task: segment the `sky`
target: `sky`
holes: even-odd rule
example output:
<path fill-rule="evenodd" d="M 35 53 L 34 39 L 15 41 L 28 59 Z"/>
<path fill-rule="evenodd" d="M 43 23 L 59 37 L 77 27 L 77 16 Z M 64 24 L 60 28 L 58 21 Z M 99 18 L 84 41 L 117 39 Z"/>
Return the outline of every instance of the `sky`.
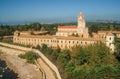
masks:
<path fill-rule="evenodd" d="M 86 20 L 120 20 L 120 0 L 0 0 L 0 23 L 12 23 L 10 24 L 19 23 L 36 22 L 43 22 L 47 23 L 52 22 L 72 22 L 77 21 L 77 17 L 81 11 L 85 17 Z"/>

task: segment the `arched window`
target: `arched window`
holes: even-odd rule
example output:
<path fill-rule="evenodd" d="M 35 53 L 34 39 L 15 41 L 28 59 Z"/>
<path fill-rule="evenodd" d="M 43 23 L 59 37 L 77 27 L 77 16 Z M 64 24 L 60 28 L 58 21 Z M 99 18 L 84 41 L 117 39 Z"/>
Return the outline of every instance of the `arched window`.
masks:
<path fill-rule="evenodd" d="M 74 40 L 73 43 L 74 45 Z"/>
<path fill-rule="evenodd" d="M 111 37 L 108 39 L 111 40 Z"/>
<path fill-rule="evenodd" d="M 70 44 L 70 41 L 69 42 Z"/>
<path fill-rule="evenodd" d="M 111 43 L 109 43 L 109 46 L 111 46 Z"/>
<path fill-rule="evenodd" d="M 83 38 L 83 35 L 80 36 Z"/>

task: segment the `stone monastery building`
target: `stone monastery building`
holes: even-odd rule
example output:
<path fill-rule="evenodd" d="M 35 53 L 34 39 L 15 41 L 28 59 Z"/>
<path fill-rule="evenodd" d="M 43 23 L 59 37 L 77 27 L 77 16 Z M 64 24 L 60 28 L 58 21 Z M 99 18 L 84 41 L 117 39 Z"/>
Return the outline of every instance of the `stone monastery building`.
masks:
<path fill-rule="evenodd" d="M 19 31 L 14 32 L 13 42 L 16 43 L 28 45 L 32 45 L 34 46 L 39 45 L 46 44 L 54 49 L 59 48 L 61 49 L 70 48 L 76 45 L 85 45 L 92 44 L 96 43 L 101 42 L 105 43 L 111 50 L 113 53 L 115 48 L 113 43 L 114 41 L 114 37 L 116 37 L 112 34 L 115 33 L 117 34 L 117 37 L 120 37 L 120 32 L 116 31 L 98 31 L 98 33 L 93 33 L 93 37 L 90 37 L 89 33 L 88 32 L 88 27 L 86 27 L 85 21 L 84 17 L 82 13 L 80 13 L 78 17 L 78 22 L 77 26 L 58 26 L 58 32 L 57 30 L 56 35 L 47 35 L 45 31 L 43 32 L 39 31 L 41 32 L 36 31 L 32 32 L 35 34 L 33 35 L 28 31 L 19 32 Z"/>
<path fill-rule="evenodd" d="M 55 34 L 58 36 L 69 36 L 73 34 L 77 35 L 76 34 L 80 35 L 79 36 L 79 37 L 88 38 L 89 34 L 88 32 L 88 28 L 86 27 L 84 17 L 82 13 L 80 13 L 80 15 L 78 17 L 78 26 L 58 26 L 58 32 Z"/>

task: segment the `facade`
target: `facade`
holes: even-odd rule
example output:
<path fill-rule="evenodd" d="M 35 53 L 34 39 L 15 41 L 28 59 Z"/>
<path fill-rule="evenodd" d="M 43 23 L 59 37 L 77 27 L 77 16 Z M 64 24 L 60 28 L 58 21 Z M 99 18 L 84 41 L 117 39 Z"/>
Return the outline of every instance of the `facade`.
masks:
<path fill-rule="evenodd" d="M 41 46 L 42 44 L 46 44 L 51 47 L 55 49 L 58 48 L 63 49 L 67 48 L 69 49 L 74 46 L 79 45 L 85 45 L 92 44 L 96 43 L 101 42 L 105 43 L 107 47 L 108 46 L 111 50 L 113 53 L 115 48 L 113 43 L 114 41 L 114 37 L 115 37 L 111 31 L 100 31 L 97 33 L 93 33 L 93 37 L 90 37 L 88 32 L 88 28 L 86 27 L 84 17 L 82 13 L 80 13 L 80 15 L 78 17 L 78 25 L 76 26 L 58 26 L 58 32 L 57 30 L 56 35 L 44 35 L 40 34 L 34 35 L 31 34 L 26 31 L 27 32 L 20 32 L 18 31 L 14 32 L 13 42 L 16 43 L 28 45 L 32 45 L 34 46 L 39 45 Z M 115 33 L 116 33 L 119 38 L 120 36 L 120 32 L 114 32 Z M 75 34 L 73 35 L 77 34 L 78 35 L 77 37 L 72 35 Z M 35 34 L 34 31 L 33 33 Z M 42 33 L 44 32 L 39 32 Z"/>
<path fill-rule="evenodd" d="M 58 36 L 66 36 L 67 37 L 73 35 L 73 34 L 76 35 L 76 34 L 80 37 L 88 38 L 89 35 L 88 30 L 88 29 L 85 24 L 85 20 L 83 15 L 80 11 L 80 13 L 78 17 L 78 25 L 76 26 L 77 25 L 69 26 L 58 26 L 58 30 L 56 34 Z"/>

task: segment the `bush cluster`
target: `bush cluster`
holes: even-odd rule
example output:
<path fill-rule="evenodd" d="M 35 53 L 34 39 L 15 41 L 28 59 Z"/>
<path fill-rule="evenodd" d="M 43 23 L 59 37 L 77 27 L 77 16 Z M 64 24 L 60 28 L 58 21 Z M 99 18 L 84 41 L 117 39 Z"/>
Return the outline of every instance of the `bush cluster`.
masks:
<path fill-rule="evenodd" d="M 38 54 L 36 54 L 36 53 L 32 51 L 29 51 L 24 54 L 21 54 L 17 56 L 23 59 L 26 59 L 28 63 L 30 63 L 34 64 L 36 59 L 38 58 Z"/>

